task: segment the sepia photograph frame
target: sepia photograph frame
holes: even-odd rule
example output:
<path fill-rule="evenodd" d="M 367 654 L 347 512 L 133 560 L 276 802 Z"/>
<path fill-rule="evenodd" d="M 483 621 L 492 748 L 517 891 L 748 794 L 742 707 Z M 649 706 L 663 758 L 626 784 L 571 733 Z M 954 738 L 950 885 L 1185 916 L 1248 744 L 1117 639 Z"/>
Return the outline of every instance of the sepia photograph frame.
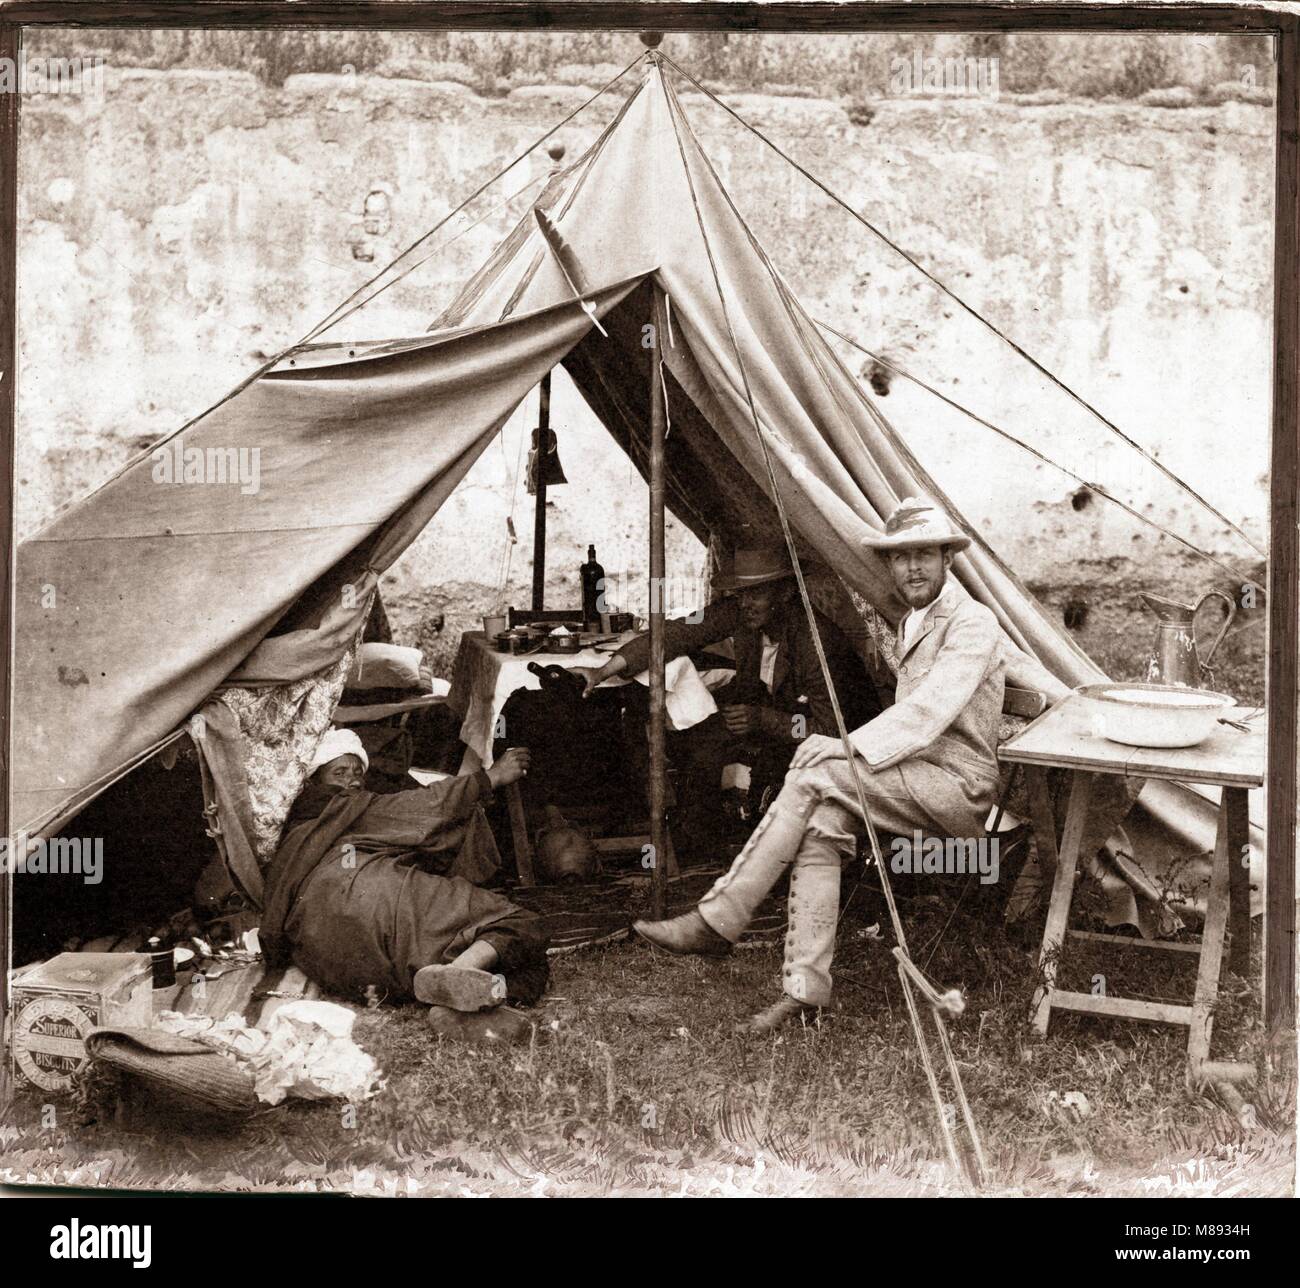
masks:
<path fill-rule="evenodd" d="M 24 28 L 45 27 L 169 29 L 189 28 L 494 32 L 576 32 L 782 34 L 955 34 L 1035 32 L 1257 34 L 1272 37 L 1276 53 L 1274 230 L 1266 668 L 1268 812 L 1264 829 L 1268 856 L 1293 856 L 1297 850 L 1297 694 L 1300 690 L 1300 21 L 1300 14 L 1265 7 L 1187 4 L 882 4 L 859 2 L 758 3 L 553 0 L 539 3 L 495 0 L 474 4 L 392 0 L 328 3 L 267 0 L 195 0 L 191 3 L 119 3 L 114 0 L 11 0 L 0 5 L 0 58 L 20 62 Z M 20 93 L 0 94 L 0 444 L 0 527 L 6 532 L 6 556 L 0 576 L 0 630 L 7 643 L 0 655 L 0 836 L 10 835 L 13 709 L 23 698 L 14 692 L 14 529 L 20 309 L 18 289 Z M 1295 864 L 1270 861 L 1263 896 L 1263 1022 L 1279 1061 L 1295 1060 Z M 6 969 L 0 977 L 0 1021 L 10 1014 L 11 876 L 0 884 L 0 913 Z"/>

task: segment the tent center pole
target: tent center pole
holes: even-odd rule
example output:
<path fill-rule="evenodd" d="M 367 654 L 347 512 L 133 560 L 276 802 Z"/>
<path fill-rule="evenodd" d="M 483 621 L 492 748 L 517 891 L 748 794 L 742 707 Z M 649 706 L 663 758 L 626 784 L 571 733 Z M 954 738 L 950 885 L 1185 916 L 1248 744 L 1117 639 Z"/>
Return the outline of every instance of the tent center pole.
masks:
<path fill-rule="evenodd" d="M 548 371 L 542 378 L 540 388 L 539 424 L 536 432 L 534 458 L 535 494 L 535 510 L 532 591 L 531 607 L 536 613 L 544 609 L 546 538 L 546 514 L 547 492 L 545 460 L 549 439 L 551 375 Z"/>
<path fill-rule="evenodd" d="M 666 714 L 664 612 L 665 550 L 665 421 L 664 390 L 661 374 L 662 345 L 658 326 L 657 295 L 652 295 L 650 365 L 649 524 L 649 787 L 652 918 L 658 920 L 665 916 L 667 836 L 666 813 L 666 759 L 665 744 Z"/>

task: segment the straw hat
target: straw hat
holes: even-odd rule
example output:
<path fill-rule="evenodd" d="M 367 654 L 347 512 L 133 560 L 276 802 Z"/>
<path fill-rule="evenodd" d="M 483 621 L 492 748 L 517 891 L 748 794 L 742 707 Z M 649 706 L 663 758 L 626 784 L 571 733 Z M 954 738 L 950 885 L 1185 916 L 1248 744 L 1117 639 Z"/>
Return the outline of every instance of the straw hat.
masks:
<path fill-rule="evenodd" d="M 896 550 L 912 549 L 934 546 L 947 546 L 955 551 L 964 549 L 970 545 L 970 538 L 956 529 L 949 518 L 931 499 L 912 496 L 901 500 L 888 517 L 883 533 L 873 532 L 865 538 L 865 544 L 884 555 Z"/>
<path fill-rule="evenodd" d="M 784 547 L 767 546 L 735 549 L 733 564 L 730 574 L 718 575 L 714 582 L 715 588 L 722 592 L 732 592 L 793 576 L 793 569 Z"/>
<path fill-rule="evenodd" d="M 160 1029 L 134 1027 L 112 1028 L 99 1026 L 86 1035 L 85 1046 L 90 1060 L 103 1063 L 144 1081 L 153 1091 L 172 1096 L 199 1112 L 239 1115 L 250 1114 L 259 1107 L 253 1075 L 228 1057 L 203 1044 Z"/>

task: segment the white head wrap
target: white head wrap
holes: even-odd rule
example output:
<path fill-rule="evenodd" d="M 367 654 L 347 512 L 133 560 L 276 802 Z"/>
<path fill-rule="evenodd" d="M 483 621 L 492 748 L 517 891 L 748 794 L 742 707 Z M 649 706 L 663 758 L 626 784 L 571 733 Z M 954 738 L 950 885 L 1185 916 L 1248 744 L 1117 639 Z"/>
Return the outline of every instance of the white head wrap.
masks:
<path fill-rule="evenodd" d="M 364 770 L 368 770 L 369 765 L 367 753 L 357 734 L 351 729 L 331 728 L 324 736 L 318 746 L 309 766 L 308 773 L 310 775 L 323 766 L 340 757 L 350 754 L 356 756 L 361 762 Z"/>

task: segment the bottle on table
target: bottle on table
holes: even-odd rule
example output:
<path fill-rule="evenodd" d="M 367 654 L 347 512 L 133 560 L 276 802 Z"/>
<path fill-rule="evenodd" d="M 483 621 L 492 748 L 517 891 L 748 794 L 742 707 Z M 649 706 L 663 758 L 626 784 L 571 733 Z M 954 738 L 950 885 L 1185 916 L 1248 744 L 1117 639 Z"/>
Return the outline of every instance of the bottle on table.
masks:
<path fill-rule="evenodd" d="M 588 545 L 587 561 L 579 569 L 581 582 L 584 625 L 589 628 L 598 627 L 600 618 L 599 605 L 605 575 L 603 567 L 597 562 L 594 545 Z"/>

